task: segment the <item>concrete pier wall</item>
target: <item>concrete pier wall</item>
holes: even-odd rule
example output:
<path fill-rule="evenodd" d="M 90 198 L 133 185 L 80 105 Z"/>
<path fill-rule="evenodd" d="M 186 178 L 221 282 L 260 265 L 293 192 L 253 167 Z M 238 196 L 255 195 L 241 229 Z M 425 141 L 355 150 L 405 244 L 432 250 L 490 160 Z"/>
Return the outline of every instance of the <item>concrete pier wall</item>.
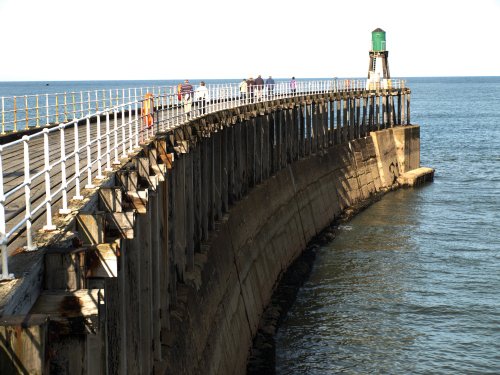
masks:
<path fill-rule="evenodd" d="M 29 364 L 17 354 L 15 337 L 1 332 L 13 332 L 19 324 L 19 317 L 4 317 L 0 323 L 1 347 L 10 368 L 29 369 L 29 373 L 101 373 L 244 374 L 248 352 L 261 315 L 281 275 L 311 239 L 348 207 L 375 194 L 397 187 L 400 174 L 419 168 L 419 126 L 398 126 L 390 122 L 408 112 L 409 108 L 385 108 L 387 123 L 374 121 L 375 103 L 385 96 L 399 98 L 405 92 L 373 93 L 373 98 L 362 92 L 300 97 L 250 105 L 203 117 L 180 128 L 159 135 L 134 156 L 130 162 L 113 175 L 67 228 L 64 239 L 58 237 L 46 251 L 43 267 L 43 287 L 28 298 L 24 292 L 19 298 L 37 300 L 28 312 L 38 318 L 30 320 L 30 329 L 37 332 L 37 341 L 24 340 L 25 350 L 38 353 Z"/>

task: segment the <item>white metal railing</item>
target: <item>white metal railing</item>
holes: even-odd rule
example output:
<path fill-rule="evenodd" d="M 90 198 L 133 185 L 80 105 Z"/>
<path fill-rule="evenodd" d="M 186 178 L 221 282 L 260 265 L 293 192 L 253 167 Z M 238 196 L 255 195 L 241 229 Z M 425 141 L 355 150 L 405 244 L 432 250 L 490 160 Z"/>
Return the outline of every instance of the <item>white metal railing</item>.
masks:
<path fill-rule="evenodd" d="M 257 102 L 302 95 L 306 93 L 316 94 L 366 89 L 366 80 L 325 80 L 320 81 L 296 81 L 295 86 L 288 82 L 280 81 L 273 85 L 252 86 L 242 91 L 239 83 L 210 85 L 204 90 L 197 87 L 187 95 L 177 94 L 177 87 L 161 88 L 151 93 L 144 89 L 134 89 L 122 90 L 122 97 L 110 96 L 107 105 L 102 103 L 92 111 L 88 108 L 83 109 L 83 100 L 78 101 L 79 110 L 64 113 L 64 121 L 58 125 L 44 128 L 40 131 L 0 146 L 0 248 L 2 255 L 2 270 L 0 280 L 10 280 L 14 276 L 8 272 L 8 248 L 17 238 L 21 238 L 26 250 L 35 250 L 32 225 L 36 221 L 40 229 L 49 231 L 55 229 L 53 222 L 53 209 L 58 209 L 59 214 L 69 214 L 68 200 L 83 200 L 82 189 L 95 188 L 95 182 L 105 178 L 105 172 L 112 171 L 114 165 L 120 165 L 122 158 L 126 158 L 139 147 L 141 143 L 152 139 L 157 132 L 164 132 L 197 117 L 222 110 Z M 404 87 L 404 81 L 392 80 L 391 88 L 398 89 Z M 45 108 L 48 114 L 45 119 L 58 115 L 49 113 L 50 105 Z M 97 102 L 85 102 L 91 106 Z"/>

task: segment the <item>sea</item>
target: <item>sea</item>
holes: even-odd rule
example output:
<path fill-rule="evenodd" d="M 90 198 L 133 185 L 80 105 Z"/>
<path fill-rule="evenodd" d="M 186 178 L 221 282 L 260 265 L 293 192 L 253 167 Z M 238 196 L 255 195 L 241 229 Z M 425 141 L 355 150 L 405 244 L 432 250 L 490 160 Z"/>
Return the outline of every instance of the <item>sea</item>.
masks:
<path fill-rule="evenodd" d="M 339 226 L 336 238 L 328 245 L 318 249 L 311 274 L 299 292 L 296 300 L 276 335 L 276 374 L 500 374 L 500 77 L 430 77 L 426 78 L 407 78 L 407 84 L 411 89 L 411 122 L 421 126 L 421 165 L 435 168 L 435 181 L 421 187 L 391 192 L 350 221 Z"/>
<path fill-rule="evenodd" d="M 296 300 L 276 335 L 276 374 L 500 374 L 500 77 L 404 77 L 411 90 L 411 122 L 421 126 L 421 165 L 436 168 L 434 182 L 418 188 L 404 189 L 390 193 L 348 222 L 339 226 L 336 238 L 328 245 L 318 249 L 312 273 L 299 292 Z M 0 82 L 0 96 L 6 96 L 135 87 L 177 85 L 180 80 L 138 81 L 20 82 Z M 207 84 L 238 82 L 238 78 L 227 80 L 206 80 Z"/>

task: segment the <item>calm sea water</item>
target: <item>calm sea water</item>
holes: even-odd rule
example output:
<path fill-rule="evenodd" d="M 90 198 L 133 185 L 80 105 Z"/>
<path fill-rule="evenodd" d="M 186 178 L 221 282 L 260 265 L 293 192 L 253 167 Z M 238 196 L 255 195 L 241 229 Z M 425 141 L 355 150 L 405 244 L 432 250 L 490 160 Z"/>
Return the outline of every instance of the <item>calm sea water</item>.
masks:
<path fill-rule="evenodd" d="M 345 225 L 341 226 L 337 237 L 329 246 L 319 249 L 311 276 L 299 292 L 297 300 L 277 335 L 277 374 L 500 374 L 500 81 L 500 77 L 469 77 L 465 78 L 408 78 L 412 93 L 412 123 L 421 125 L 421 165 L 436 168 L 435 181 L 421 188 L 397 191 L 389 194 Z"/>

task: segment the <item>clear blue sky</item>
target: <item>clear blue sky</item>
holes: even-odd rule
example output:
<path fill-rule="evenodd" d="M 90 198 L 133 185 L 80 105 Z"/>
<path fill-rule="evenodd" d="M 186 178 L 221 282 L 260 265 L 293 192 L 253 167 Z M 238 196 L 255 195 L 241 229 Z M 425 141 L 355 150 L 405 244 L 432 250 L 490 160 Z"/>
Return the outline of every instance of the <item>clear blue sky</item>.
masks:
<path fill-rule="evenodd" d="M 168 0 L 0 0 L 0 33 L 2 37 L 0 63 L 0 81 L 31 80 L 169 79 L 190 78 L 242 78 L 259 74 L 280 77 L 363 77 L 367 74 L 371 31 L 378 27 L 386 31 L 391 75 L 395 77 L 434 76 L 500 75 L 499 43 L 500 29 L 500 0 L 453 1 L 449 0 L 354 0 L 344 1 L 322 0 L 258 0 L 246 1 L 224 0 Z"/>

